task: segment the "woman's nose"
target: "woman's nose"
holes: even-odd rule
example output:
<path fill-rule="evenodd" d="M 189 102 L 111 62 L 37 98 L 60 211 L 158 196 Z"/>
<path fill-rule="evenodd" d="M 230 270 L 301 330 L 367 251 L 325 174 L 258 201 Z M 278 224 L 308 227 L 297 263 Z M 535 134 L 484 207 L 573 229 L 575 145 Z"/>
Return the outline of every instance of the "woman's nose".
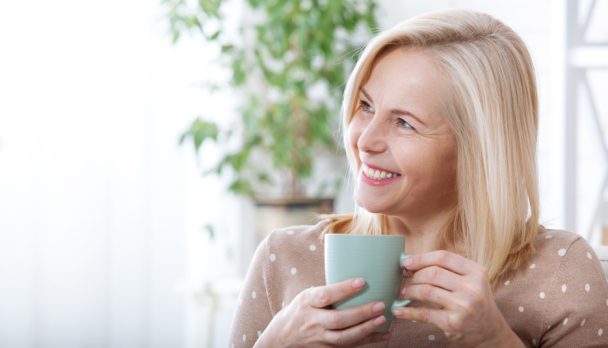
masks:
<path fill-rule="evenodd" d="M 382 152 L 386 150 L 386 135 L 381 123 L 374 119 L 372 119 L 366 126 L 362 131 L 357 142 L 357 145 L 360 151 L 371 153 L 378 153 Z"/>

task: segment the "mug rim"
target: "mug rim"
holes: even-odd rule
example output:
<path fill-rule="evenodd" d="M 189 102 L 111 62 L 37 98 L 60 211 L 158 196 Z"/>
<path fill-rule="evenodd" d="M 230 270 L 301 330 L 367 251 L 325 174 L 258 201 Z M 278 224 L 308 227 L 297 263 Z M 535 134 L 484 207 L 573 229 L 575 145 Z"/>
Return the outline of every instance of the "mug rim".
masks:
<path fill-rule="evenodd" d="M 405 238 L 405 236 L 401 235 L 372 235 L 358 234 L 338 233 L 327 233 L 326 232 L 325 237 L 332 236 L 337 236 L 354 237 L 358 237 L 377 238 Z"/>

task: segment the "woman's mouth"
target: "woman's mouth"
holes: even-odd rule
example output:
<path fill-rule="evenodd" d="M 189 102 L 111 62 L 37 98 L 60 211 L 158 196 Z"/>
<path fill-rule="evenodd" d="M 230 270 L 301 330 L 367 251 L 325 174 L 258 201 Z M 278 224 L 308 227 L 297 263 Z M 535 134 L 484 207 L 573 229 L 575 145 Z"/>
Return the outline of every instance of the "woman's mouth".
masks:
<path fill-rule="evenodd" d="M 370 185 L 377 186 L 386 185 L 396 180 L 401 177 L 401 174 L 393 172 L 387 171 L 378 167 L 373 166 L 369 165 L 363 163 L 361 167 L 361 176 L 363 181 Z"/>

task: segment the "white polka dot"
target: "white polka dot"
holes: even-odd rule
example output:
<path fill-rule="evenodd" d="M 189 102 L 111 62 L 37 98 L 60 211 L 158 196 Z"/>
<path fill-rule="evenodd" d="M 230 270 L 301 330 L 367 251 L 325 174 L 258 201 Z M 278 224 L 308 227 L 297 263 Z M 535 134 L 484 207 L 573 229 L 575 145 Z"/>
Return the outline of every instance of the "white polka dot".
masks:
<path fill-rule="evenodd" d="M 586 254 L 586 255 L 589 260 L 592 260 L 592 255 L 588 250 Z"/>
<path fill-rule="evenodd" d="M 588 292 L 590 291 L 590 284 L 588 283 L 586 284 L 585 285 L 585 291 Z"/>
<path fill-rule="evenodd" d="M 561 286 L 561 290 L 564 294 L 565 293 L 567 289 L 567 285 L 566 284 L 562 284 Z"/>
<path fill-rule="evenodd" d="M 524 312 L 524 310 L 525 310 L 523 306 L 519 306 L 518 309 L 519 312 Z"/>
<path fill-rule="evenodd" d="M 255 291 L 252 291 L 251 296 L 252 299 L 256 299 L 257 295 Z"/>
<path fill-rule="evenodd" d="M 535 269 L 536 268 L 536 264 L 532 263 L 534 264 L 531 264 L 529 268 L 531 269 Z"/>
<path fill-rule="evenodd" d="M 540 292 L 539 294 L 539 298 L 542 299 L 546 298 L 545 297 L 545 293 L 544 292 Z"/>
<path fill-rule="evenodd" d="M 563 322 L 563 325 L 566 326 L 568 322 L 568 318 L 565 318 Z"/>
<path fill-rule="evenodd" d="M 261 331 L 258 331 L 257 334 L 258 337 L 260 337 L 262 333 Z"/>
<path fill-rule="evenodd" d="M 288 230 L 286 233 L 289 235 L 293 235 L 294 233 L 294 231 L 292 230 Z"/>
<path fill-rule="evenodd" d="M 243 335 L 242 337 L 242 341 L 245 342 L 246 342 L 246 335 Z"/>
<path fill-rule="evenodd" d="M 581 327 L 584 326 L 586 322 L 586 318 L 584 318 L 581 323 L 580 325 Z"/>
<path fill-rule="evenodd" d="M 546 234 L 545 239 L 549 239 L 553 238 L 553 235 L 549 235 L 551 234 L 547 235 Z"/>
<path fill-rule="evenodd" d="M 562 248 L 558 250 L 558 255 L 563 257 L 566 253 L 566 249 Z"/>
<path fill-rule="evenodd" d="M 297 269 L 294 267 L 292 267 L 290 271 L 291 274 L 294 275 L 297 273 Z"/>
<path fill-rule="evenodd" d="M 602 336 L 603 334 L 603 330 L 601 327 L 598 331 L 598 336 Z"/>
<path fill-rule="evenodd" d="M 430 341 L 434 341 L 435 339 L 435 335 L 432 335 L 432 334 L 428 336 L 428 340 Z"/>
<path fill-rule="evenodd" d="M 276 256 L 273 252 L 272 254 L 270 254 L 269 258 L 271 262 L 277 261 L 276 260 Z"/>
<path fill-rule="evenodd" d="M 309 245 L 309 249 L 310 251 L 314 251 L 316 250 L 316 246 L 314 244 L 310 244 L 312 245 Z"/>
<path fill-rule="evenodd" d="M 507 286 L 510 284 L 510 280 L 508 280 L 504 282 L 504 285 Z"/>

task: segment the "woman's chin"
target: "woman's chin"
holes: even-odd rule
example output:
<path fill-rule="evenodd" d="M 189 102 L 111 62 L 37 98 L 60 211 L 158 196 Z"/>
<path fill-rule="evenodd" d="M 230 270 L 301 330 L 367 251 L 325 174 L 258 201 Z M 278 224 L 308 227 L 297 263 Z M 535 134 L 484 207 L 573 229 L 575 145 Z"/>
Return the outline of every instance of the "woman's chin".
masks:
<path fill-rule="evenodd" d="M 356 202 L 359 207 L 364 209 L 369 212 L 372 213 L 378 214 L 383 213 L 386 211 L 386 207 L 383 205 L 379 204 L 376 202 L 371 202 L 362 199 L 356 198 Z"/>

